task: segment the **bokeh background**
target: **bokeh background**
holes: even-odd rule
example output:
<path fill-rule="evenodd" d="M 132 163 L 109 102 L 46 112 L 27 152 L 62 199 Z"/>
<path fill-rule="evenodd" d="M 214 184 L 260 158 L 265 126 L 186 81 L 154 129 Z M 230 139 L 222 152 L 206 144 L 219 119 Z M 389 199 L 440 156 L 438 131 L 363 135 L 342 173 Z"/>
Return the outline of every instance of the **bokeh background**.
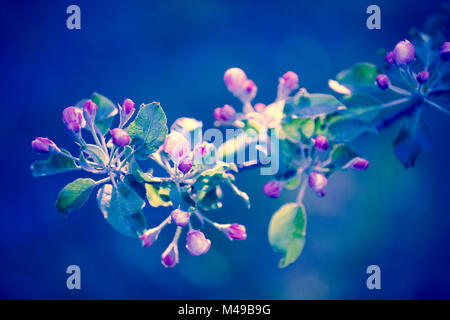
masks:
<path fill-rule="evenodd" d="M 440 1 L 401 0 L 397 1 L 378 0 L 382 15 L 382 30 L 366 30 L 366 8 L 374 1 L 219 1 L 215 0 L 167 1 L 0 1 L 0 103 L 1 107 L 0 260 L 0 297 L 11 299 L 389 299 L 450 298 L 450 208 L 448 199 L 450 118 L 431 110 L 426 113 L 434 138 L 432 151 L 420 156 L 415 169 L 405 170 L 392 153 L 391 142 L 399 130 L 398 124 L 376 136 L 366 136 L 354 146 L 372 162 L 369 170 L 362 173 L 337 174 L 331 178 L 327 196 L 322 200 L 307 192 L 305 201 L 308 215 L 307 243 L 300 260 L 286 269 L 277 269 L 279 256 L 271 250 L 267 240 L 267 228 L 271 214 L 283 203 L 295 199 L 295 193 L 285 192 L 279 200 L 264 199 L 261 188 L 268 178 L 251 171 L 239 174 L 237 185 L 250 194 L 254 206 L 248 211 L 239 199 L 226 191 L 224 207 L 211 216 L 219 221 L 244 223 L 248 230 L 248 240 L 232 243 L 210 228 L 206 230 L 213 243 L 209 254 L 193 258 L 182 247 L 179 266 L 169 271 L 160 265 L 160 254 L 170 240 L 171 232 L 164 232 L 154 247 L 142 249 L 138 241 L 121 236 L 105 222 L 93 196 L 84 208 L 64 218 L 57 213 L 54 202 L 60 189 L 79 175 L 71 173 L 33 179 L 29 170 L 30 163 L 41 157 L 30 150 L 30 141 L 36 136 L 48 136 L 65 148 L 75 152 L 75 146 L 65 133 L 61 120 L 61 110 L 96 91 L 119 103 L 128 96 L 138 103 L 160 100 L 171 124 L 179 116 L 195 117 L 212 127 L 213 109 L 226 103 L 239 104 L 226 90 L 222 80 L 225 69 L 235 66 L 243 68 L 260 89 L 256 101 L 267 103 L 274 99 L 278 77 L 288 70 L 298 72 L 303 86 L 311 92 L 329 92 L 326 81 L 339 71 L 358 61 L 380 62 L 379 48 L 391 48 L 406 36 L 410 26 L 421 26 L 426 16 L 437 10 Z M 81 7 L 82 30 L 69 31 L 66 27 L 66 7 L 75 3 Z M 72 264 L 81 266 L 82 290 L 66 289 L 66 267 Z M 366 267 L 372 264 L 380 265 L 382 290 L 366 289 Z M 146 210 L 149 224 L 157 225 L 167 210 Z"/>

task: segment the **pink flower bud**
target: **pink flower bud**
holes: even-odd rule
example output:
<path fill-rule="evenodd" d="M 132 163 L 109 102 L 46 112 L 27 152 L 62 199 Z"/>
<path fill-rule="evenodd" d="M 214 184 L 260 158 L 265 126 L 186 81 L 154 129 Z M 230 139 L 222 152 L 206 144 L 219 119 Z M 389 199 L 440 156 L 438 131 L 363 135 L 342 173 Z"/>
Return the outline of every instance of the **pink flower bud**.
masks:
<path fill-rule="evenodd" d="M 309 174 L 308 181 L 309 185 L 313 191 L 319 195 L 319 196 L 323 196 L 325 193 L 325 189 L 327 185 L 327 179 L 324 174 L 316 172 L 312 172 Z"/>
<path fill-rule="evenodd" d="M 265 104 L 261 103 L 256 103 L 254 106 L 255 111 L 258 112 L 262 113 L 265 110 L 266 106 Z"/>
<path fill-rule="evenodd" d="M 263 191 L 268 197 L 273 198 L 278 198 L 283 188 L 283 184 L 279 181 L 274 180 L 267 182 L 263 187 Z"/>
<path fill-rule="evenodd" d="M 390 86 L 390 82 L 388 76 L 384 74 L 380 74 L 376 76 L 376 83 L 380 89 L 385 90 Z"/>
<path fill-rule="evenodd" d="M 127 115 L 131 114 L 134 110 L 135 104 L 131 99 L 127 98 L 128 99 L 125 99 L 122 105 L 122 107 L 124 111 L 125 115 Z"/>
<path fill-rule="evenodd" d="M 395 64 L 394 59 L 394 55 L 393 51 L 391 51 L 386 54 L 385 59 L 388 64 L 392 66 Z"/>
<path fill-rule="evenodd" d="M 64 109 L 62 113 L 62 119 L 68 130 L 73 132 L 77 132 L 85 125 L 85 121 L 83 115 L 83 111 L 80 109 L 73 106 Z M 68 125 L 71 124 L 70 126 Z"/>
<path fill-rule="evenodd" d="M 164 143 L 162 147 L 163 151 L 169 154 L 171 158 L 174 162 L 178 162 L 182 158 L 186 156 L 190 151 L 190 144 L 186 139 L 184 135 L 176 131 L 172 131 L 166 138 Z"/>
<path fill-rule="evenodd" d="M 393 57 L 395 64 L 400 65 L 407 65 L 413 61 L 414 61 L 415 57 L 415 50 L 414 46 L 410 41 L 406 40 L 402 41 L 400 41 L 395 47 L 393 51 Z"/>
<path fill-rule="evenodd" d="M 209 250 L 211 245 L 211 241 L 205 237 L 205 236 L 202 232 L 197 230 L 193 230 L 188 233 L 186 241 L 186 247 L 190 254 L 194 256 L 198 256 L 207 253 Z"/>
<path fill-rule="evenodd" d="M 369 161 L 363 158 L 357 157 L 356 157 L 353 159 L 344 166 L 344 168 L 349 169 L 353 169 L 359 171 L 363 171 L 367 169 L 369 165 Z"/>
<path fill-rule="evenodd" d="M 215 108 L 214 111 L 214 119 L 217 121 L 222 121 L 221 114 L 221 108 Z"/>
<path fill-rule="evenodd" d="M 239 93 L 242 89 L 244 83 L 247 79 L 247 77 L 243 70 L 239 68 L 230 68 L 225 72 L 224 77 L 224 81 L 229 91 L 235 94 Z"/>
<path fill-rule="evenodd" d="M 181 226 L 183 227 L 188 225 L 190 218 L 190 212 L 183 211 L 179 209 L 176 209 L 171 212 L 171 218 L 177 226 Z"/>
<path fill-rule="evenodd" d="M 179 261 L 178 247 L 177 244 L 172 242 L 167 248 L 164 252 L 161 257 L 162 259 L 161 261 L 165 268 L 171 268 L 175 266 Z"/>
<path fill-rule="evenodd" d="M 443 61 L 449 61 L 450 59 L 450 42 L 446 41 L 441 45 L 439 50 L 440 56 Z"/>
<path fill-rule="evenodd" d="M 239 224 L 233 223 L 235 224 L 229 224 L 221 225 L 217 224 L 216 227 L 223 232 L 228 236 L 230 240 L 245 240 L 247 237 L 246 230 L 245 226 Z"/>
<path fill-rule="evenodd" d="M 178 165 L 178 169 L 183 173 L 185 174 L 190 171 L 193 165 L 192 163 L 192 159 L 188 157 L 185 157 L 181 159 Z"/>
<path fill-rule="evenodd" d="M 236 113 L 235 109 L 231 106 L 227 104 L 226 104 L 221 108 L 220 113 L 221 119 L 225 121 L 231 121 L 235 119 Z"/>
<path fill-rule="evenodd" d="M 92 117 L 95 117 L 95 115 L 97 111 L 98 107 L 97 106 L 92 100 L 89 100 L 85 102 L 83 106 L 84 111 Z"/>
<path fill-rule="evenodd" d="M 161 230 L 161 228 L 153 228 L 147 230 L 140 236 L 139 237 L 142 241 L 142 246 L 144 247 L 148 247 L 150 246 L 157 240 Z"/>
<path fill-rule="evenodd" d="M 288 71 L 283 75 L 284 85 L 289 91 L 291 91 L 297 89 L 299 86 L 299 79 L 298 75 L 294 72 L 292 71 Z"/>
<path fill-rule="evenodd" d="M 428 81 L 429 77 L 430 77 L 430 73 L 428 71 L 424 70 L 425 71 L 420 72 L 417 76 L 416 78 L 418 83 L 421 84 L 423 84 Z"/>
<path fill-rule="evenodd" d="M 207 155 L 207 150 L 205 146 L 204 145 L 200 145 L 195 148 L 193 152 L 193 163 L 196 164 L 200 164 L 203 162 L 203 158 Z"/>
<path fill-rule="evenodd" d="M 57 147 L 55 143 L 54 142 L 47 138 L 41 137 L 37 137 L 36 139 L 31 142 L 31 146 L 34 151 L 41 153 L 49 153 L 53 147 L 56 151 L 57 149 Z"/>
<path fill-rule="evenodd" d="M 115 128 L 110 131 L 112 136 L 112 140 L 115 145 L 121 147 L 125 146 L 130 144 L 130 137 L 126 131 L 124 130 L 119 128 Z"/>
<path fill-rule="evenodd" d="M 329 145 L 328 140 L 325 138 L 327 137 L 321 136 L 319 134 L 314 141 L 314 145 L 316 149 L 320 151 L 324 151 L 328 149 Z"/>

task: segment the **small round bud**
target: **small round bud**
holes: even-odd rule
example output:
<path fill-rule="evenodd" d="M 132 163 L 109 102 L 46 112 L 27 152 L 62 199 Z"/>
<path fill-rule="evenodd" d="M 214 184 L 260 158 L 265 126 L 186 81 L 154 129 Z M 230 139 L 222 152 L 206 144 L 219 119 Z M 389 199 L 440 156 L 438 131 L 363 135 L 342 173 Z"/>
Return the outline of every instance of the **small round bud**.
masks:
<path fill-rule="evenodd" d="M 215 108 L 214 111 L 214 119 L 217 121 L 222 121 L 221 114 L 221 108 Z"/>
<path fill-rule="evenodd" d="M 126 146 L 130 144 L 130 137 L 126 131 L 122 129 L 118 128 L 115 128 L 110 131 L 112 136 L 112 140 L 115 145 L 121 147 Z"/>
<path fill-rule="evenodd" d="M 194 256 L 198 256 L 207 253 L 209 250 L 211 245 L 211 241 L 205 237 L 205 236 L 202 232 L 197 230 L 193 230 L 188 233 L 186 241 L 186 247 L 190 254 Z"/>
<path fill-rule="evenodd" d="M 188 157 L 184 157 L 179 161 L 178 168 L 181 172 L 185 174 L 190 171 L 193 165 L 192 163 L 192 159 Z"/>
<path fill-rule="evenodd" d="M 266 106 L 265 104 L 261 103 L 256 103 L 254 106 L 255 111 L 261 113 L 265 110 Z"/>
<path fill-rule="evenodd" d="M 310 187 L 314 192 L 320 196 L 326 195 L 325 194 L 325 189 L 327 185 L 327 179 L 324 174 L 316 172 L 311 172 L 309 175 L 308 179 L 308 183 Z"/>
<path fill-rule="evenodd" d="M 96 104 L 91 100 L 88 100 L 84 103 L 83 108 L 83 109 L 86 113 L 92 117 L 95 117 L 95 115 L 97 111 L 98 108 Z"/>
<path fill-rule="evenodd" d="M 177 226 L 181 226 L 183 227 L 188 225 L 190 218 L 190 212 L 183 211 L 179 209 L 176 209 L 171 212 L 171 218 Z"/>
<path fill-rule="evenodd" d="M 247 77 L 244 71 L 239 68 L 230 68 L 225 72 L 224 77 L 224 81 L 229 91 L 235 94 L 236 94 L 241 91 L 244 83 L 247 79 Z"/>
<path fill-rule="evenodd" d="M 80 109 L 73 106 L 64 109 L 62 113 L 62 119 L 68 130 L 74 132 L 78 132 L 85 124 L 86 123 L 83 116 L 83 111 Z M 70 129 L 68 124 L 73 124 L 74 123 L 78 125 L 70 125 Z"/>
<path fill-rule="evenodd" d="M 417 75 L 416 79 L 419 84 L 424 84 L 429 79 L 430 75 L 431 74 L 427 71 L 425 70 L 421 72 Z"/>
<path fill-rule="evenodd" d="M 443 61 L 449 61 L 450 59 L 450 42 L 445 41 L 442 45 L 441 45 L 439 50 L 440 56 Z"/>
<path fill-rule="evenodd" d="M 144 247 L 148 247 L 152 245 L 158 238 L 159 234 L 161 230 L 160 228 L 154 228 L 146 230 L 141 236 L 138 237 L 142 240 L 142 246 Z"/>
<path fill-rule="evenodd" d="M 390 65 L 393 66 L 395 64 L 394 57 L 394 53 L 395 52 L 391 51 L 387 53 L 385 57 L 385 61 Z"/>
<path fill-rule="evenodd" d="M 36 139 L 31 142 L 31 146 L 34 151 L 41 153 L 48 153 L 52 150 L 50 149 L 53 148 L 57 149 L 56 145 L 54 142 L 47 138 L 41 137 L 37 137 Z"/>
<path fill-rule="evenodd" d="M 283 76 L 284 82 L 284 86 L 290 91 L 297 89 L 299 86 L 299 79 L 298 75 L 295 72 L 291 71 L 287 71 Z"/>
<path fill-rule="evenodd" d="M 178 248 L 177 244 L 172 242 L 163 253 L 161 257 L 162 259 L 161 261 L 165 268 L 171 268 L 175 266 L 179 261 L 179 257 Z"/>
<path fill-rule="evenodd" d="M 267 182 L 263 187 L 263 191 L 268 197 L 273 198 L 278 198 L 283 188 L 283 184 L 279 181 L 274 180 Z"/>
<path fill-rule="evenodd" d="M 190 144 L 186 139 L 184 135 L 176 131 L 172 131 L 166 138 L 164 143 L 162 147 L 163 151 L 169 154 L 171 158 L 174 162 L 178 162 L 182 158 L 186 156 L 190 151 Z"/>
<path fill-rule="evenodd" d="M 328 141 L 326 137 L 322 136 L 318 135 L 314 141 L 314 145 L 316 149 L 320 151 L 324 151 L 328 149 L 329 145 Z"/>
<path fill-rule="evenodd" d="M 122 105 L 122 107 L 124 111 L 125 115 L 127 115 L 131 114 L 134 110 L 135 104 L 131 99 L 127 98 L 128 99 L 125 99 Z"/>
<path fill-rule="evenodd" d="M 220 109 L 220 116 L 222 120 L 227 121 L 231 121 L 235 119 L 236 113 L 235 109 L 231 106 L 227 104 Z"/>
<path fill-rule="evenodd" d="M 415 57 L 415 50 L 414 46 L 410 41 L 406 40 L 402 41 L 400 41 L 395 47 L 393 51 L 393 58 L 396 65 L 407 65 L 413 61 L 414 61 Z"/>
<path fill-rule="evenodd" d="M 247 237 L 246 230 L 245 226 L 235 223 L 231 224 L 224 224 L 226 225 L 215 224 L 216 227 L 223 232 L 228 236 L 230 240 L 245 240 Z"/>
<path fill-rule="evenodd" d="M 385 90 L 390 86 L 390 82 L 388 76 L 384 74 L 380 74 L 376 76 L 376 83 L 380 89 Z"/>
<path fill-rule="evenodd" d="M 369 165 L 369 161 L 363 158 L 357 157 L 355 157 L 355 158 L 345 165 L 344 168 L 357 170 L 358 171 L 363 171 L 367 169 Z"/>

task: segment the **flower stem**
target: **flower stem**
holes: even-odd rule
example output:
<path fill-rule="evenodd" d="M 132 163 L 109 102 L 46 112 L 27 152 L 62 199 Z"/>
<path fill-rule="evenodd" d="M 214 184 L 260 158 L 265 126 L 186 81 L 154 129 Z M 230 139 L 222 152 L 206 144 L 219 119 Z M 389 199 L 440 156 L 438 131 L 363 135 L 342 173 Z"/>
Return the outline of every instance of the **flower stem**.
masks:
<path fill-rule="evenodd" d="M 174 235 L 172 242 L 173 243 L 177 244 L 182 231 L 182 227 L 180 226 L 178 226 Z"/>
<path fill-rule="evenodd" d="M 108 178 L 105 178 L 101 180 L 95 182 L 95 186 L 98 186 L 107 182 L 111 180 L 111 177 L 106 177 Z"/>
<path fill-rule="evenodd" d="M 307 182 L 307 177 L 306 175 L 302 175 L 301 178 L 302 180 L 300 188 L 297 196 L 296 203 L 299 205 L 301 205 L 303 201 L 304 195 L 306 190 Z"/>

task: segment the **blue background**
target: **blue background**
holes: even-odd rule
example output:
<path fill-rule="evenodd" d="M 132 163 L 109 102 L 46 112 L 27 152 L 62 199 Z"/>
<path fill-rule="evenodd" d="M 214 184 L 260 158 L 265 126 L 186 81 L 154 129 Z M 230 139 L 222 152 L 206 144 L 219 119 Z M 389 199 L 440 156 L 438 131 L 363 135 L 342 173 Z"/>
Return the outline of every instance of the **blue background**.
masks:
<path fill-rule="evenodd" d="M 363 137 L 355 146 L 372 164 L 367 172 L 337 174 L 330 179 L 328 195 L 320 200 L 308 191 L 305 201 L 308 214 L 307 243 L 300 260 L 286 269 L 277 269 L 279 256 L 270 249 L 266 235 L 270 216 L 281 204 L 295 199 L 295 192 L 284 192 L 279 200 L 264 199 L 261 189 L 267 178 L 253 172 L 240 173 L 237 184 L 253 198 L 253 208 L 248 212 L 243 203 L 227 191 L 224 207 L 210 216 L 222 222 L 241 222 L 247 226 L 248 240 L 241 242 L 230 242 L 211 228 L 206 231 L 213 244 L 209 254 L 193 258 L 182 247 L 179 266 L 166 270 L 160 265 L 160 254 L 170 240 L 171 232 L 164 232 L 154 247 L 142 249 L 138 241 L 122 237 L 105 222 L 93 196 L 84 208 L 64 218 L 57 213 L 54 202 L 60 189 L 79 175 L 71 173 L 33 179 L 28 166 L 40 156 L 31 151 L 30 142 L 35 136 L 49 136 L 60 146 L 75 152 L 76 148 L 64 131 L 61 121 L 61 110 L 97 90 L 117 103 L 130 96 L 136 103 L 161 101 L 171 124 L 180 115 L 200 118 L 206 127 L 212 126 L 212 109 L 227 103 L 238 105 L 236 100 L 226 90 L 222 79 L 225 69 L 235 66 L 243 68 L 260 89 L 256 101 L 268 103 L 274 99 L 278 77 L 288 70 L 298 72 L 302 86 L 313 92 L 329 92 L 326 81 L 339 71 L 358 61 L 382 62 L 377 49 L 392 47 L 406 36 L 410 26 L 421 26 L 425 17 L 436 10 L 440 1 L 376 1 L 382 12 L 382 30 L 369 31 L 365 26 L 366 8 L 374 1 L 200 1 L 62 1 L 2 1 L 0 5 L 0 101 L 1 105 L 0 280 L 0 297 L 17 299 L 132 299 L 297 299 L 350 298 L 379 299 L 450 298 L 450 214 L 448 196 L 450 119 L 432 110 L 425 113 L 434 137 L 433 151 L 420 156 L 415 169 L 405 170 L 392 154 L 391 143 L 399 129 L 398 124 L 374 136 Z M 72 264 L 80 265 L 82 272 L 82 290 L 67 290 L 65 269 Z M 81 7 L 82 30 L 71 31 L 66 28 L 66 7 L 75 3 Z M 366 289 L 366 267 L 372 264 L 381 266 L 382 291 Z M 169 212 L 163 210 L 146 210 L 150 225 L 155 225 Z"/>

